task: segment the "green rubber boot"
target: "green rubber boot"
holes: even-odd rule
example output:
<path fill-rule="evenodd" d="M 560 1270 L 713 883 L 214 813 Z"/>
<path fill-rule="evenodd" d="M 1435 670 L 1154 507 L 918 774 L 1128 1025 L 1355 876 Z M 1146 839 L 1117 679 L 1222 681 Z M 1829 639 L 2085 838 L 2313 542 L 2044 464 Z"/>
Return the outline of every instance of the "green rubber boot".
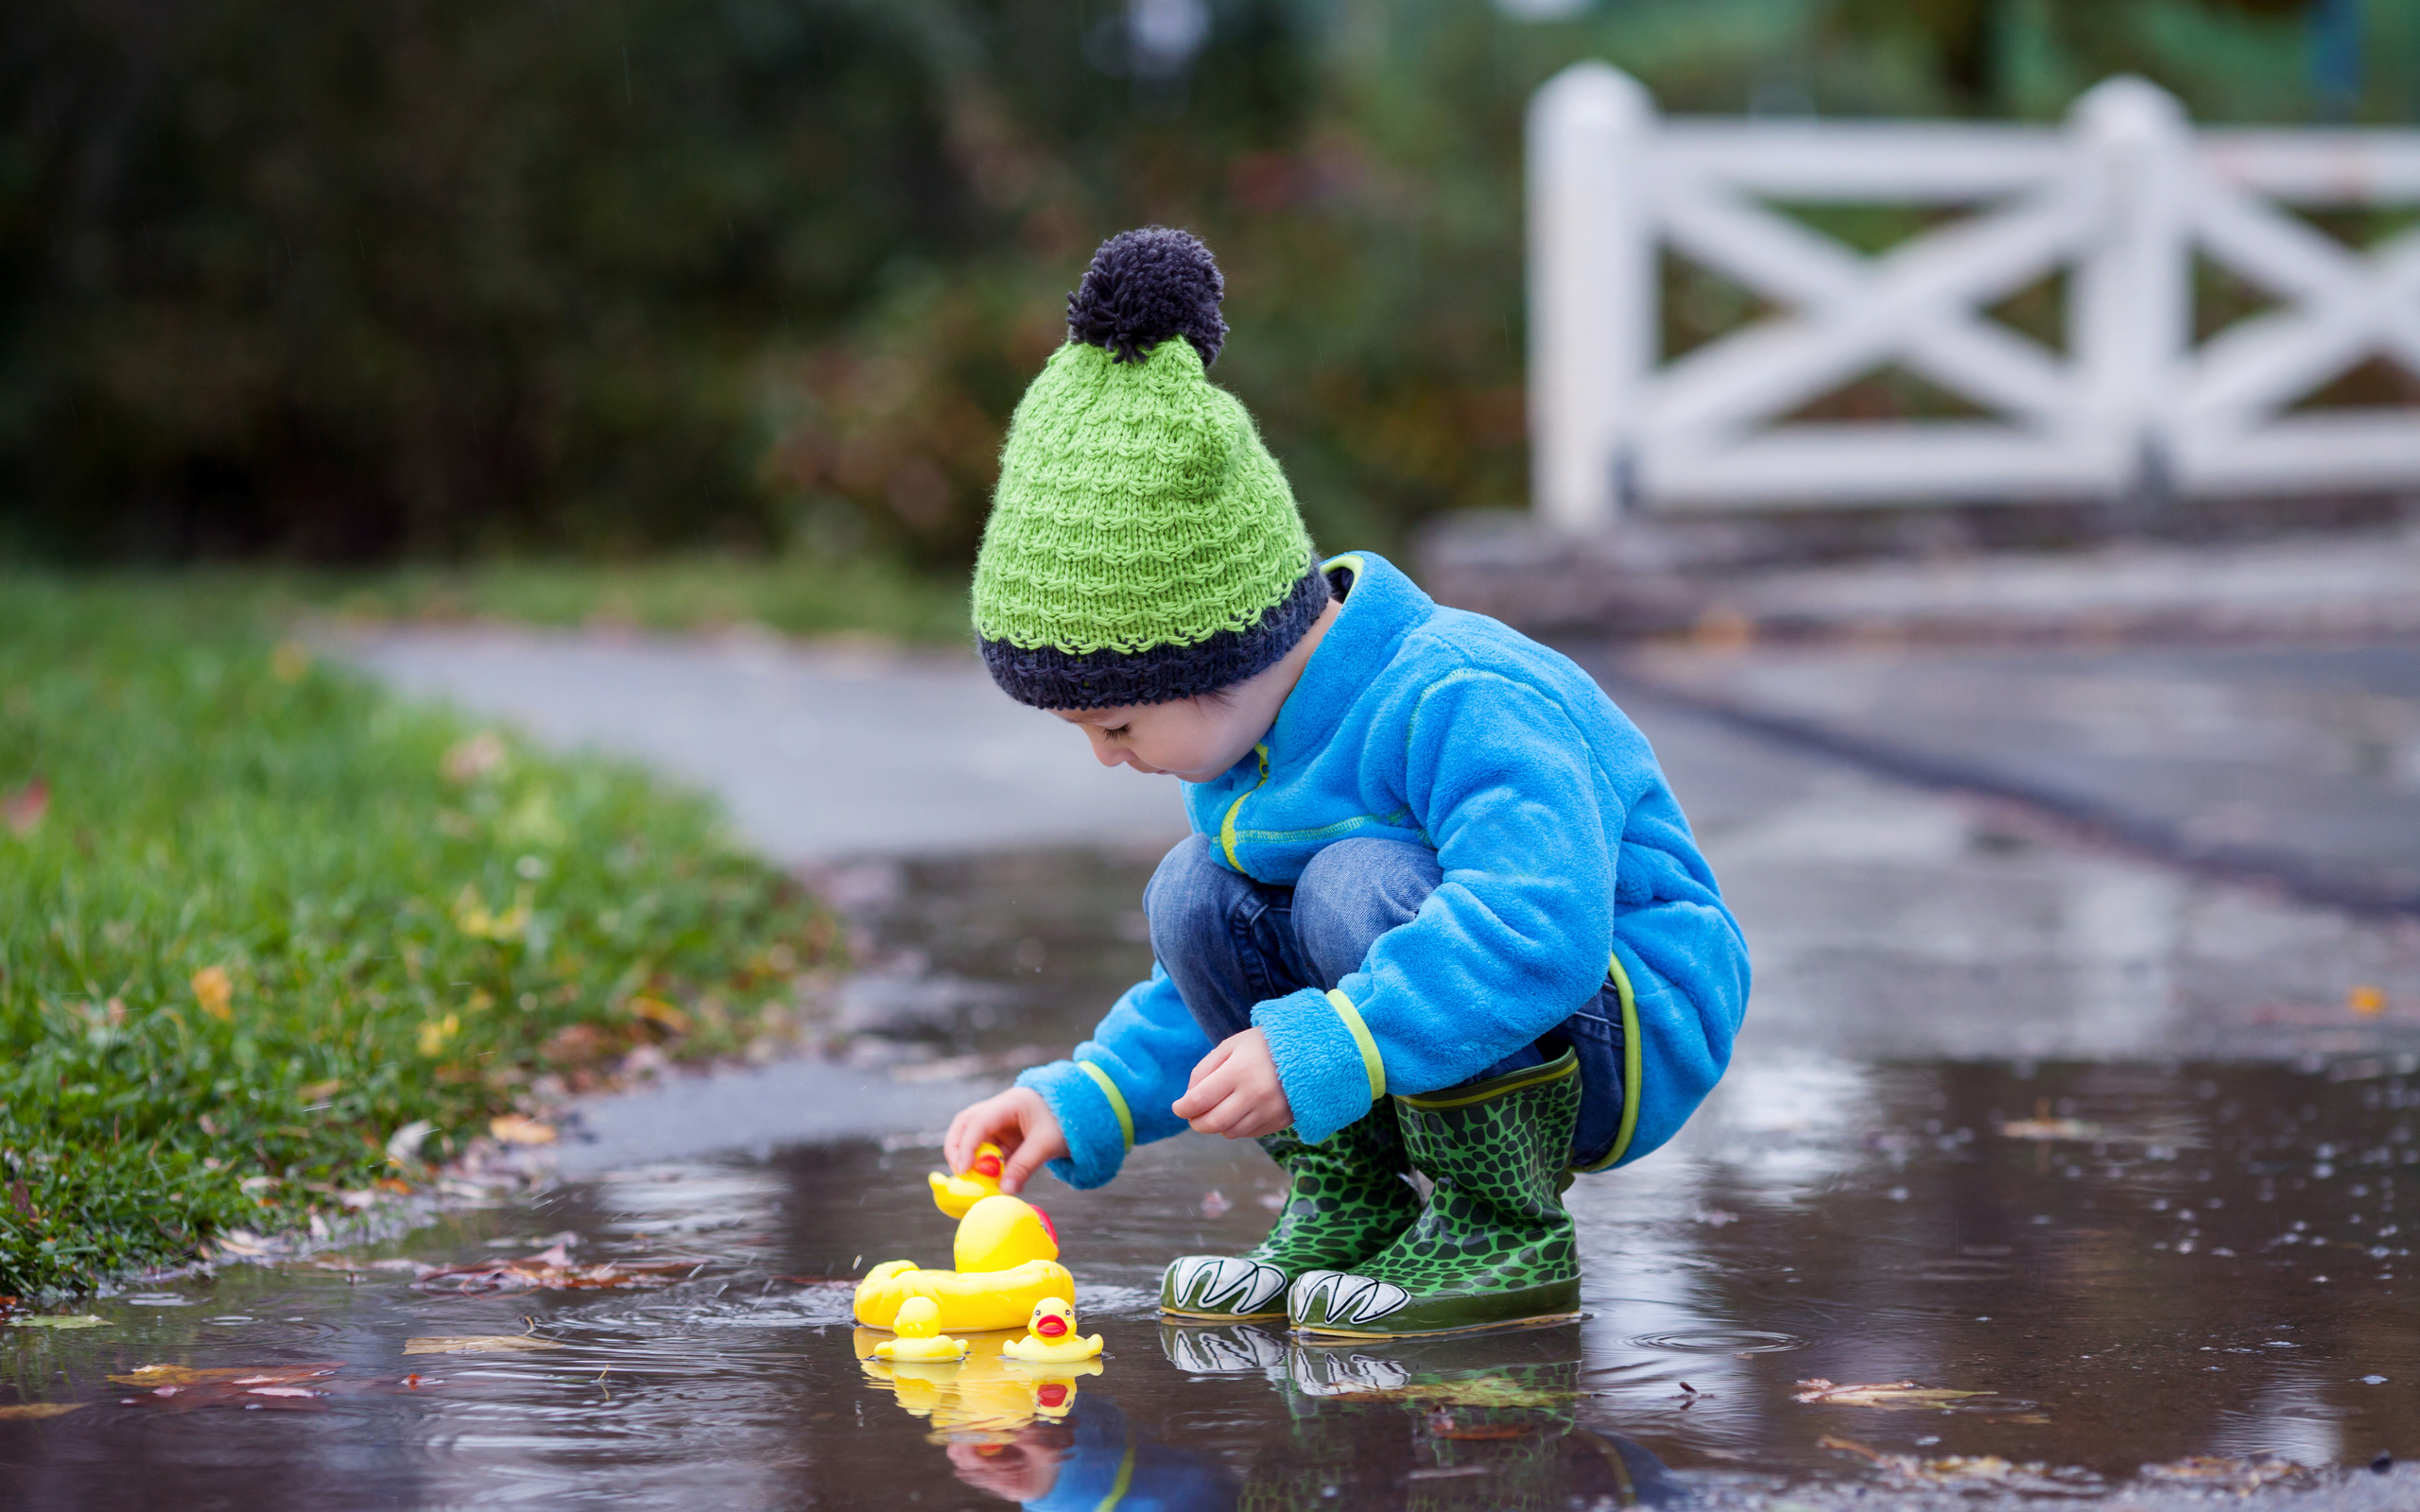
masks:
<path fill-rule="evenodd" d="M 1393 1098 L 1410 1164 L 1434 1181 L 1434 1191 L 1415 1222 L 1387 1247 L 1349 1270 L 1307 1269 L 1293 1281 L 1288 1300 L 1291 1326 L 1309 1336 L 1384 1338 L 1560 1321 L 1578 1315 L 1579 1276 L 1574 1221 L 1561 1204 L 1581 1096 L 1578 1057 L 1568 1050 L 1553 1062 L 1428 1095 Z"/>
<path fill-rule="evenodd" d="M 1269 1237 L 1241 1256 L 1184 1256 L 1172 1261 L 1164 1273 L 1160 1310 L 1172 1318 L 1220 1323 L 1285 1317 L 1287 1288 L 1299 1274 L 1315 1268 L 1356 1265 L 1384 1248 L 1412 1223 L 1421 1210 L 1418 1194 L 1406 1178 L 1408 1163 L 1395 1109 L 1383 1102 L 1368 1115 L 1317 1145 L 1297 1140 L 1289 1129 L 1258 1142 L 1290 1178 L 1288 1198 Z"/>

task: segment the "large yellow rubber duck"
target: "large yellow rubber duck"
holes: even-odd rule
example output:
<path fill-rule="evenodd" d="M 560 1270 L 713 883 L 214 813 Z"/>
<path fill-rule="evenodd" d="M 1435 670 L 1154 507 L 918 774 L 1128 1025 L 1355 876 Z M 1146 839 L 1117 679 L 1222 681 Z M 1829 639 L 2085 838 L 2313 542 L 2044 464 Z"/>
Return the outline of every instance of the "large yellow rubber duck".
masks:
<path fill-rule="evenodd" d="M 855 1292 L 854 1312 L 858 1323 L 873 1328 L 891 1329 L 903 1304 L 913 1297 L 928 1297 L 937 1307 L 936 1327 L 946 1332 L 1011 1330 L 1029 1320 L 1035 1304 L 1046 1297 L 1070 1297 L 1074 1291 L 1072 1275 L 1057 1262 L 1058 1246 L 1053 1229 L 1040 1210 L 1013 1196 L 996 1194 L 976 1201 L 959 1223 L 954 1245 L 955 1271 L 924 1270 L 908 1261 L 887 1261 L 873 1267 Z"/>
<path fill-rule="evenodd" d="M 936 1204 L 944 1216 L 961 1220 L 975 1204 L 986 1197 L 1000 1194 L 999 1181 L 1003 1172 L 1004 1154 L 998 1145 L 987 1143 L 978 1146 L 975 1160 L 965 1171 L 952 1177 L 937 1172 L 927 1174 Z"/>
<path fill-rule="evenodd" d="M 929 1297 L 912 1297 L 899 1305 L 891 1324 L 894 1336 L 875 1345 L 872 1352 L 876 1357 L 896 1362 L 927 1362 L 962 1360 L 968 1352 L 967 1343 L 940 1333 L 940 1310 Z"/>
<path fill-rule="evenodd" d="M 1076 1332 L 1076 1315 L 1072 1303 L 1060 1297 L 1047 1297 L 1037 1302 L 1031 1311 L 1027 1336 L 1003 1343 L 1001 1352 L 1006 1357 L 1029 1362 L 1059 1364 L 1095 1359 L 1102 1350 L 1100 1335 L 1081 1336 Z"/>

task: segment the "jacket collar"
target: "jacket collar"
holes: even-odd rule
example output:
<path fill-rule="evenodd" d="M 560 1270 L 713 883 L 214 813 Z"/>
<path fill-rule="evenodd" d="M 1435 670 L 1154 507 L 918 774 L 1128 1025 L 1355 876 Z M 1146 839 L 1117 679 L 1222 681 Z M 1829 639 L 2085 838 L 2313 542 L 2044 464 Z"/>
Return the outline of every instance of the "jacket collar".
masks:
<path fill-rule="evenodd" d="M 1431 616 L 1435 604 L 1409 577 L 1374 552 L 1351 552 L 1323 561 L 1322 571 L 1348 570 L 1352 575 L 1351 588 L 1336 618 L 1315 650 L 1266 738 L 1272 766 L 1320 749 L 1336 730 L 1348 710 L 1366 690 L 1371 673 L 1388 660 L 1398 641 Z"/>

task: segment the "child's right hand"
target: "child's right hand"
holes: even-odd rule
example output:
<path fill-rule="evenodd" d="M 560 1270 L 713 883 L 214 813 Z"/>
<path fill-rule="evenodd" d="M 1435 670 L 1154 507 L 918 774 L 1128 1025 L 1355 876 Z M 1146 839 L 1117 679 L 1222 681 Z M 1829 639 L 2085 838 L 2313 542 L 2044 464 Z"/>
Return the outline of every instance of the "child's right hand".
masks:
<path fill-rule="evenodd" d="M 961 1109 L 953 1119 L 944 1142 L 944 1157 L 953 1174 L 961 1173 L 974 1163 L 980 1143 L 996 1143 L 1006 1155 L 999 1185 L 1005 1194 L 1019 1194 L 1026 1181 L 1048 1160 L 1068 1156 L 1070 1150 L 1060 1124 L 1039 1093 L 1028 1088 L 1014 1087 Z"/>

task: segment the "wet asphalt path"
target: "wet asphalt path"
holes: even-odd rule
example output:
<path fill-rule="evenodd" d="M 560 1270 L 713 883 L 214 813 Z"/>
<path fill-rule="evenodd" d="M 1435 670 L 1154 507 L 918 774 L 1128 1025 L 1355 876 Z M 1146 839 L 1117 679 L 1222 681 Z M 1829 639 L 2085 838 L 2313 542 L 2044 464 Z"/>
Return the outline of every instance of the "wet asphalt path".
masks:
<path fill-rule="evenodd" d="M 890 1253 L 939 1257 L 948 1235 L 920 1190 L 939 1119 L 1009 1063 L 1063 1050 L 1146 960 L 1132 902 L 1175 814 L 1162 782 L 1089 767 L 1080 744 L 992 694 L 973 664 L 713 644 L 451 634 L 384 636 L 356 654 L 406 687 L 658 764 L 723 793 L 744 831 L 835 886 L 877 966 L 843 1007 L 841 1057 L 591 1108 L 591 1178 L 477 1211 L 328 1266 L 242 1270 L 97 1303 L 103 1329 L 8 1342 L 17 1400 L 82 1403 L 60 1418 L 0 1422 L 0 1504 L 464 1505 L 611 1499 L 628 1506 L 1103 1505 L 1112 1490 L 1174 1506 L 1887 1506 L 2187 1505 L 2258 1484 L 2257 1504 L 2358 1509 L 2420 1504 L 2420 1328 L 2405 1287 L 2420 1156 L 2420 925 L 2313 902 L 2097 843 L 2036 809 L 1906 781 L 1643 685 L 1621 696 L 1655 742 L 1753 942 L 1759 986 L 1731 1074 L 1679 1141 L 1634 1168 L 1575 1186 L 1590 1321 L 1568 1331 L 1447 1349 L 1303 1350 L 1271 1334 L 1163 1333 L 1149 1286 L 1168 1253 L 1246 1245 L 1264 1223 L 1274 1173 L 1251 1150 L 1190 1138 L 1139 1151 L 1125 1180 L 1090 1194 L 1042 1185 L 1111 1360 L 1062 1411 L 989 1366 L 943 1382 L 887 1378 L 859 1365 L 835 1277 Z M 526 1252 L 562 1239 L 580 1257 L 680 1255 L 703 1268 L 664 1291 L 460 1296 L 373 1263 Z M 225 1368 L 327 1364 L 308 1399 L 124 1398 L 110 1378 L 160 1361 Z M 532 1329 L 563 1350 L 406 1361 L 406 1337 Z M 1925 1402 L 1822 1399 L 1815 1380 L 1974 1393 Z"/>

